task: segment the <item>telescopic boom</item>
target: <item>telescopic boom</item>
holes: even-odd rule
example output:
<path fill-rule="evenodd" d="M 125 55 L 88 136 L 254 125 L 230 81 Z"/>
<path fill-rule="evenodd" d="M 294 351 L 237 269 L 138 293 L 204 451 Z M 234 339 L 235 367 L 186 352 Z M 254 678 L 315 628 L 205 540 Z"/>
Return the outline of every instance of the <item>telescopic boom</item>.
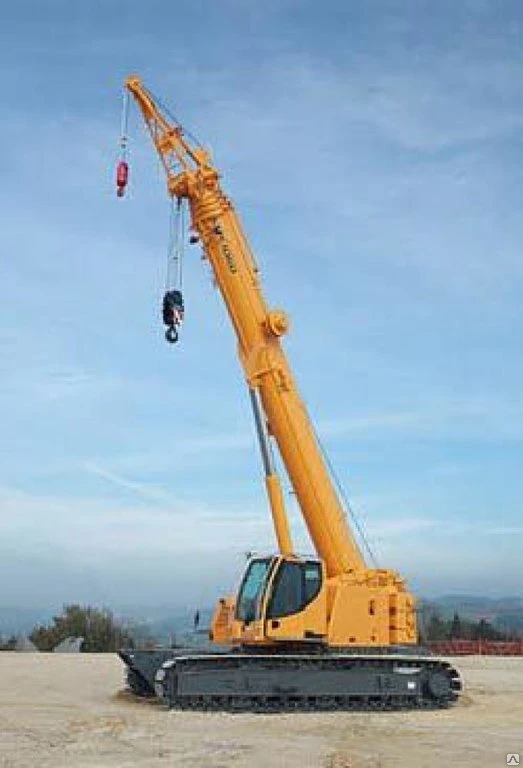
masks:
<path fill-rule="evenodd" d="M 218 172 L 212 164 L 209 153 L 188 141 L 179 123 L 167 117 L 137 77 L 130 77 L 125 84 L 140 107 L 154 144 L 165 169 L 169 194 L 177 198 L 187 198 L 190 206 L 192 228 L 200 238 L 204 252 L 212 267 L 215 279 L 224 300 L 237 337 L 239 354 L 249 388 L 258 391 L 268 424 L 269 433 L 274 436 L 316 551 L 325 563 L 328 576 L 359 572 L 365 568 L 363 557 L 348 528 L 343 510 L 325 464 L 305 406 L 299 395 L 292 373 L 281 344 L 281 337 L 287 333 L 289 325 L 285 312 L 270 309 L 262 293 L 258 268 L 233 205 L 221 189 Z"/>

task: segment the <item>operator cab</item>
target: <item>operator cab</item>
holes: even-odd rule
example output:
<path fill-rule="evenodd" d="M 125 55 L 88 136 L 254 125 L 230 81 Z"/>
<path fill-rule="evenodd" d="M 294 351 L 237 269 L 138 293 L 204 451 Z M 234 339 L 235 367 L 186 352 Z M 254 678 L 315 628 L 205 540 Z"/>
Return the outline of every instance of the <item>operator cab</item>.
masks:
<path fill-rule="evenodd" d="M 236 620 L 246 624 L 265 619 L 274 620 L 302 612 L 320 593 L 323 582 L 323 570 L 321 561 L 313 559 L 303 559 L 276 556 L 264 558 L 253 558 L 249 564 L 241 585 L 236 604 Z"/>

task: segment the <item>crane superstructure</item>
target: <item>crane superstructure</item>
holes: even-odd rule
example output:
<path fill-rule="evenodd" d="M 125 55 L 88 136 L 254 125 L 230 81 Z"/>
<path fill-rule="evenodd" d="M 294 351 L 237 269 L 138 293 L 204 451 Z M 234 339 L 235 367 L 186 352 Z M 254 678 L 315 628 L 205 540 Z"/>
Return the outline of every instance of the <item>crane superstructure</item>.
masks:
<path fill-rule="evenodd" d="M 299 394 L 281 342 L 290 325 L 285 312 L 269 307 L 262 292 L 259 270 L 233 204 L 221 189 L 219 174 L 205 149 L 189 141 L 180 124 L 165 113 L 137 76 L 127 78 L 126 87 L 137 102 L 166 173 L 168 194 L 176 200 L 188 200 L 193 238 L 198 238 L 224 301 L 237 338 L 239 356 L 250 393 L 263 460 L 267 490 L 279 551 L 275 556 L 251 558 L 237 596 L 219 599 L 210 633 L 212 641 L 244 650 L 238 657 L 253 670 L 254 658 L 262 658 L 267 679 L 289 673 L 284 661 L 298 652 L 316 664 L 338 664 L 338 676 L 349 651 L 413 646 L 417 641 L 414 600 L 401 577 L 393 570 L 368 568 L 351 532 L 305 406 Z M 318 558 L 299 557 L 294 550 L 280 484 L 272 454 L 272 441 L 275 440 Z M 170 661 L 160 672 L 157 687 L 171 703 L 179 699 L 189 677 L 184 677 L 182 660 Z M 421 682 L 404 672 L 391 678 L 390 689 L 400 701 L 402 691 L 421 691 Z M 203 671 L 213 658 L 224 675 L 230 658 L 227 654 L 196 661 L 193 654 L 188 664 L 200 665 L 191 680 L 200 679 L 205 690 L 208 682 Z M 378 677 L 384 686 L 386 661 L 384 669 L 367 674 L 373 691 Z M 350 655 L 352 674 L 357 656 Z M 256 648 L 264 654 L 252 655 Z"/>

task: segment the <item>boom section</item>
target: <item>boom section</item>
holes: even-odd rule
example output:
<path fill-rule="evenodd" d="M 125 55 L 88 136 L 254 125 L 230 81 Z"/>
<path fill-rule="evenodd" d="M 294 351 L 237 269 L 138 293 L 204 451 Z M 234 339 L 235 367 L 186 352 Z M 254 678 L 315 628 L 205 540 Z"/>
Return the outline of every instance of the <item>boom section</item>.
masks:
<path fill-rule="evenodd" d="M 191 215 L 191 226 L 200 238 L 204 252 L 212 267 L 216 283 L 222 295 L 238 340 L 239 355 L 249 387 L 258 390 L 270 433 L 274 436 L 316 551 L 323 560 L 329 577 L 350 573 L 357 576 L 365 570 L 364 559 L 348 527 L 343 510 L 324 461 L 309 417 L 298 390 L 281 344 L 281 337 L 288 331 L 288 319 L 283 311 L 270 309 L 262 293 L 258 268 L 232 203 L 221 190 L 218 173 L 211 163 L 209 154 L 203 148 L 193 148 L 185 138 L 181 126 L 167 119 L 137 77 L 131 77 L 125 83 L 139 105 L 157 151 L 166 171 L 168 191 L 171 196 L 188 199 Z"/>

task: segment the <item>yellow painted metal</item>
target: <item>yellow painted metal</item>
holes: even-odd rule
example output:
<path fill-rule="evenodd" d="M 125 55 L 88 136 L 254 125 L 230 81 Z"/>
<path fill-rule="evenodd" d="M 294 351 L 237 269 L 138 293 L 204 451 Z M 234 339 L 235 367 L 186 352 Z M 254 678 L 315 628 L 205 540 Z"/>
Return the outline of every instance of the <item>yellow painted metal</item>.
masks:
<path fill-rule="evenodd" d="M 273 518 L 273 522 L 280 552 L 284 555 L 292 555 L 293 549 L 288 520 L 285 509 L 280 480 L 277 474 L 271 474 L 266 476 L 265 481 L 271 510 Z"/>
<path fill-rule="evenodd" d="M 232 642 L 235 609 L 236 603 L 234 596 L 228 596 L 218 600 L 211 621 L 211 629 L 209 633 L 209 637 L 214 643 L 221 644 L 228 644 Z"/>
<path fill-rule="evenodd" d="M 289 323 L 284 311 L 269 308 L 262 293 L 258 268 L 233 205 L 221 189 L 218 172 L 212 165 L 209 153 L 187 141 L 181 127 L 166 118 L 139 79 L 133 76 L 125 84 L 138 103 L 166 173 L 169 195 L 189 200 L 192 228 L 200 238 L 205 256 L 209 261 L 237 337 L 239 355 L 249 387 L 258 389 L 270 432 L 274 436 L 315 548 L 325 565 L 327 579 L 325 587 L 312 604 L 290 619 L 282 621 L 278 630 L 269 630 L 264 619 L 244 625 L 234 618 L 234 602 L 229 598 L 219 604 L 213 620 L 213 635 L 227 641 L 264 643 L 306 636 L 311 629 L 321 635 L 324 630 L 331 645 L 411 643 L 416 642 L 414 601 L 398 574 L 390 570 L 376 571 L 367 569 L 362 555 L 348 527 L 344 513 L 321 454 L 309 416 L 299 394 L 281 343 L 281 337 L 288 331 Z M 290 553 L 291 543 L 280 492 L 271 479 L 267 484 L 279 544 L 282 554 Z"/>

